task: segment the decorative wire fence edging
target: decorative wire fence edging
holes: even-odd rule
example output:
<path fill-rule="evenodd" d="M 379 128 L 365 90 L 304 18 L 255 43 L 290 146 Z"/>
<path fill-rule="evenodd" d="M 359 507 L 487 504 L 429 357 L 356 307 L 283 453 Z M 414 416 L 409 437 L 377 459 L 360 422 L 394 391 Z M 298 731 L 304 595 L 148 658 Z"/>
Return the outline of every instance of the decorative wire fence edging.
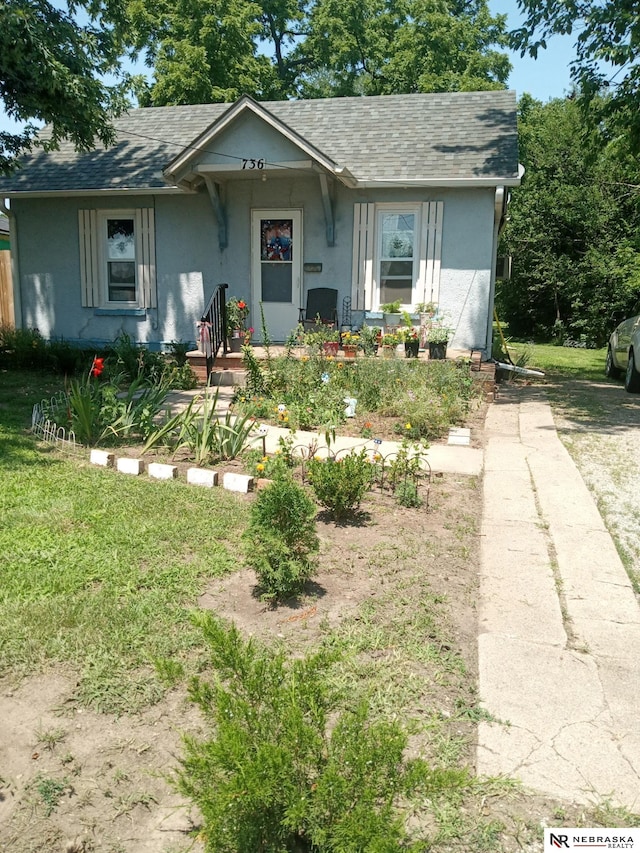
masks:
<path fill-rule="evenodd" d="M 66 414 L 69 404 L 68 397 L 65 392 L 61 392 L 48 399 L 44 399 L 33 406 L 31 424 L 31 430 L 33 434 L 43 441 L 54 446 L 58 449 L 66 452 L 75 454 L 86 449 L 77 443 L 74 431 L 58 425 L 57 421 L 61 412 Z"/>
<path fill-rule="evenodd" d="M 382 455 L 378 449 L 361 446 L 359 451 L 366 450 L 374 471 L 373 483 L 382 494 L 388 491 L 395 493 L 401 484 L 412 483 L 416 489 L 423 480 L 426 484 L 425 509 L 429 509 L 429 497 L 432 475 L 432 467 L 424 452 L 411 449 L 408 453 L 401 448 Z M 307 445 L 300 444 L 291 446 L 290 451 L 291 455 L 301 458 L 301 471 L 303 482 L 307 481 L 306 464 L 312 459 L 318 457 L 338 463 L 342 458 L 358 452 L 357 447 L 343 448 L 334 451 L 328 446 L 312 443 Z"/>

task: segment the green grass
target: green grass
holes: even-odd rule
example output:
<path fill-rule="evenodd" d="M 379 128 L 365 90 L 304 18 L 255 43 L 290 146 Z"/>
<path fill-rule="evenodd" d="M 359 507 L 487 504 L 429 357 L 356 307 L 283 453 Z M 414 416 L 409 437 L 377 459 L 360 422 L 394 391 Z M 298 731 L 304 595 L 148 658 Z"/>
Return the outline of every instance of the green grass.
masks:
<path fill-rule="evenodd" d="M 513 362 L 517 363 L 519 357 L 525 352 L 528 356 L 525 367 L 544 371 L 551 376 L 561 375 L 570 378 L 575 378 L 595 380 L 603 380 L 606 348 L 596 349 L 589 349 L 557 346 L 550 344 L 534 344 L 509 342 L 509 349 Z"/>
<path fill-rule="evenodd" d="M 187 617 L 208 577 L 236 569 L 235 547 L 246 519 L 243 502 L 223 491 L 198 490 L 178 482 L 159 484 L 88 466 L 85 456 L 69 460 L 38 446 L 27 433 L 32 403 L 56 389 L 49 379 L 26 374 L 3 374 L 0 389 L 0 475 L 3 484 L 0 506 L 0 673 L 30 674 L 50 662 L 70 664 L 79 674 L 78 701 L 101 710 L 130 711 L 161 697 L 164 689 L 153 668 L 156 659 L 183 655 L 200 642 Z"/>

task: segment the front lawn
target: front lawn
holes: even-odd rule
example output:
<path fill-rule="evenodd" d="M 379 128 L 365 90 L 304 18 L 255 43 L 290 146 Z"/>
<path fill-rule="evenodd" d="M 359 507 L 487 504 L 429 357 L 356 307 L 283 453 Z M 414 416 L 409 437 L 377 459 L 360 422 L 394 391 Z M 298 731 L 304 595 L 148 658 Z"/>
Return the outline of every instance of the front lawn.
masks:
<path fill-rule="evenodd" d="M 261 755 L 285 797 L 291 789 L 288 768 L 270 759 L 290 752 L 309 775 L 305 752 L 289 742 L 270 745 L 290 724 L 321 742 L 298 710 L 310 701 L 317 719 L 320 707 L 287 676 L 283 693 L 259 679 L 274 671 L 270 656 L 305 671 L 307 655 L 321 655 L 320 681 L 309 684 L 330 697 L 330 719 L 356 724 L 367 707 L 366 741 L 353 728 L 354 760 L 363 744 L 375 752 L 378 734 L 384 754 L 358 768 L 373 786 L 362 792 L 371 800 L 379 764 L 398 771 L 394 752 L 408 736 L 407 756 L 422 756 L 428 785 L 393 801 L 410 836 L 435 853 L 514 852 L 540 844 L 542 825 L 614 825 L 624 817 L 603 811 L 599 815 L 520 791 L 514 781 L 473 778 L 476 723 L 486 717 L 477 695 L 476 626 L 479 485 L 475 478 L 446 476 L 432 480 L 429 507 L 401 506 L 384 493 L 368 493 L 356 518 L 338 521 L 319 513 L 315 520 L 320 545 L 318 571 L 301 596 L 270 610 L 261 602 L 239 544 L 255 497 L 127 476 L 88 465 L 86 451 L 67 456 L 35 441 L 28 433 L 32 403 L 62 388 L 62 381 L 31 373 L 0 372 L 0 683 L 0 711 L 10 744 L 0 779 L 0 847 L 16 853 L 46 853 L 69 845 L 99 853 L 142 853 L 150 847 L 186 852 L 216 849 L 209 825 L 161 824 L 178 809 L 166 776 L 186 754 L 178 734 L 191 733 L 191 758 L 216 735 L 207 708 L 219 669 L 202 633 L 203 610 L 236 625 L 244 640 L 252 636 L 257 647 L 255 680 L 251 666 L 237 679 L 240 707 L 259 711 Z M 202 777 L 184 776 L 182 790 L 215 812 L 218 801 L 207 766 Z M 341 786 L 350 772 L 341 756 L 329 767 L 323 750 L 318 751 L 326 804 L 332 797 L 324 782 Z M 191 695 L 204 705 L 204 717 L 187 702 L 190 675 L 197 673 L 205 680 Z M 236 780 L 251 768 L 241 760 L 255 753 L 240 749 L 234 771 Z M 226 650 L 225 666 L 244 667 L 245 655 Z M 244 811 L 242 781 L 237 795 L 227 786 L 230 804 Z M 312 811 L 307 817 L 321 835 L 326 815 Z M 347 853 L 365 853 L 367 840 L 340 847 Z M 245 685 L 258 699 L 256 709 L 243 703 Z M 299 698 L 280 713 L 278 704 L 290 695 Z M 294 761 L 298 785 L 306 778 Z"/>

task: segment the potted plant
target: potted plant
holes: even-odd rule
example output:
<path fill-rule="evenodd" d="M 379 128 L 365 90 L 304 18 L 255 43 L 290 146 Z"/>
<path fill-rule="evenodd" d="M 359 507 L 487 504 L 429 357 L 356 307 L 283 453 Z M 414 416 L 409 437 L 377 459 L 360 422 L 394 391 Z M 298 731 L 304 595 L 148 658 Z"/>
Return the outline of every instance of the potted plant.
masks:
<path fill-rule="evenodd" d="M 401 300 L 396 300 L 392 302 L 382 304 L 380 309 L 384 315 L 384 322 L 386 327 L 393 326 L 397 326 L 400 324 L 401 316 Z"/>
<path fill-rule="evenodd" d="M 363 325 L 359 331 L 360 337 L 360 345 L 365 356 L 372 356 L 377 353 L 379 344 L 381 339 L 381 328 L 377 326 L 371 326 Z"/>
<path fill-rule="evenodd" d="M 452 330 L 441 324 L 435 323 L 427 330 L 426 339 L 429 350 L 429 355 L 430 359 L 445 359 L 447 348 L 449 338 Z"/>
<path fill-rule="evenodd" d="M 226 329 L 227 337 L 230 342 L 230 347 L 232 352 L 240 352 L 245 336 L 245 322 L 249 312 L 248 304 L 244 300 L 233 297 L 226 302 Z"/>
<path fill-rule="evenodd" d="M 348 331 L 342 335 L 342 348 L 346 358 L 356 358 L 357 350 L 360 345 L 360 334 Z"/>
<path fill-rule="evenodd" d="M 419 350 L 419 333 L 417 329 L 413 327 L 402 329 L 402 334 L 404 342 L 405 356 L 407 358 L 418 358 Z"/>
<path fill-rule="evenodd" d="M 385 358 L 394 358 L 395 356 L 399 340 L 397 335 L 392 333 L 385 333 L 382 338 L 383 356 Z"/>
<path fill-rule="evenodd" d="M 432 323 L 433 319 L 437 313 L 437 305 L 433 302 L 420 302 L 415 305 L 414 311 L 419 314 L 420 332 L 420 346 L 426 348 L 427 344 L 426 335 L 427 337 L 427 332 Z"/>
<path fill-rule="evenodd" d="M 311 353 L 318 353 L 323 352 L 327 355 L 331 355 L 335 357 L 338 354 L 340 337 L 339 331 L 330 324 L 323 323 L 318 317 L 316 324 L 311 330 L 304 332 L 304 344 Z"/>

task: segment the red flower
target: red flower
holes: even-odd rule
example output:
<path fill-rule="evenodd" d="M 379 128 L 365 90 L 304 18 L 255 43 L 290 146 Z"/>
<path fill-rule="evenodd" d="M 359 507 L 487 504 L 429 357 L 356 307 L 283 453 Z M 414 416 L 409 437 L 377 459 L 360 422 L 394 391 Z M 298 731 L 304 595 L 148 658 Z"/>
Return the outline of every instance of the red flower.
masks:
<path fill-rule="evenodd" d="M 240 300 L 239 302 L 238 300 L 237 306 L 240 310 L 244 310 L 247 306 L 247 305 L 244 301 Z"/>
<path fill-rule="evenodd" d="M 94 359 L 91 371 L 91 376 L 96 378 L 100 376 L 104 369 L 104 358 L 94 358 Z"/>

